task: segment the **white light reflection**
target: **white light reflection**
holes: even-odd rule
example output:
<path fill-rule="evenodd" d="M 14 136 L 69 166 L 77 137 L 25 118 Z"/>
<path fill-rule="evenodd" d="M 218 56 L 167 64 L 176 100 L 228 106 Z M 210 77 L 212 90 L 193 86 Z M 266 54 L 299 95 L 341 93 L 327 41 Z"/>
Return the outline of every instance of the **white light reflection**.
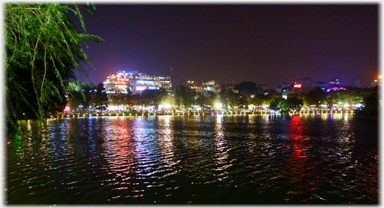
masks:
<path fill-rule="evenodd" d="M 334 117 L 336 119 L 342 119 L 343 117 L 341 116 L 344 116 L 340 113 L 336 113 Z"/>
<path fill-rule="evenodd" d="M 216 119 L 215 130 L 215 136 L 214 140 L 215 150 L 215 157 L 214 155 L 216 167 L 215 169 L 216 171 L 220 171 L 220 176 L 225 176 L 217 179 L 219 180 L 220 181 L 228 177 L 228 173 L 224 170 L 231 166 L 231 165 L 227 160 L 229 156 L 228 157 L 227 143 L 224 136 L 224 131 L 222 121 L 222 116 L 218 115 Z"/>
<path fill-rule="evenodd" d="M 270 125 L 270 115 L 266 115 L 262 121 L 261 119 L 262 129 L 269 129 Z"/>
<path fill-rule="evenodd" d="M 324 121 L 328 119 L 328 116 L 329 114 L 324 113 L 320 115 L 320 118 Z"/>
<path fill-rule="evenodd" d="M 247 119 L 248 117 L 248 124 L 255 124 L 256 123 L 255 120 L 256 116 L 251 114 L 249 115 L 248 115 Z"/>
<path fill-rule="evenodd" d="M 133 134 L 133 139 L 135 143 L 136 147 L 135 150 L 139 164 L 149 164 L 157 162 L 156 160 L 160 157 L 160 152 L 158 148 L 156 146 L 157 140 L 156 142 L 157 134 L 154 126 L 154 122 L 150 122 L 143 117 L 142 118 L 138 118 L 133 121 L 132 128 L 134 133 Z M 144 167 L 145 167 L 149 165 L 145 165 Z"/>
<path fill-rule="evenodd" d="M 265 116 L 265 122 L 268 123 L 269 123 L 270 117 L 269 113 L 268 115 Z"/>
<path fill-rule="evenodd" d="M 160 121 L 162 125 L 161 126 L 161 131 L 160 133 L 161 137 L 159 138 L 160 142 L 161 148 L 162 161 L 167 164 L 166 167 L 170 168 L 178 163 L 180 161 L 175 162 L 174 160 L 173 162 L 174 155 L 173 148 L 174 148 L 172 143 L 173 135 L 172 127 L 170 123 L 170 120 L 171 116 L 169 115 L 164 115 L 166 116 L 161 116 L 161 120 Z"/>
<path fill-rule="evenodd" d="M 73 128 L 71 124 L 75 121 L 71 120 L 62 120 L 58 126 L 54 126 L 52 125 L 50 129 L 50 137 L 52 141 L 51 144 L 51 151 L 55 153 L 56 156 L 60 155 L 61 156 L 65 155 L 64 144 L 69 142 L 68 140 L 70 137 L 72 132 L 71 129 Z M 77 123 L 73 126 L 77 127 Z M 69 147 L 70 149 L 70 145 L 69 143 Z M 76 130 L 78 129 L 73 129 Z M 67 148 L 68 150 L 68 145 Z"/>

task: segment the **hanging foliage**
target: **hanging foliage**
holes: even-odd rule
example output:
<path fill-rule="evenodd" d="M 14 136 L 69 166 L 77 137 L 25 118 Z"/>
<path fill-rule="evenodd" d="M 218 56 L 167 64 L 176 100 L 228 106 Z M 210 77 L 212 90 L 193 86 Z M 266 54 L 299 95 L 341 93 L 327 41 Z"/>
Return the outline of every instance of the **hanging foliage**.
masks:
<path fill-rule="evenodd" d="M 37 120 L 43 124 L 43 120 L 50 114 L 62 110 L 66 103 L 64 95 L 66 94 L 69 79 L 75 79 L 74 72 L 81 72 L 85 74 L 84 70 L 80 67 L 80 62 L 84 62 L 89 64 L 93 67 L 89 58 L 82 48 L 87 46 L 83 40 L 89 40 L 99 42 L 104 41 L 96 35 L 87 34 L 80 9 L 84 9 L 90 12 L 86 7 L 77 5 L 67 5 L 55 3 L 50 4 L 44 3 L 35 4 L 7 3 L 5 7 L 5 54 L 6 60 L 5 64 L 6 84 L 5 90 L 6 100 L 7 130 L 11 132 L 18 128 L 18 121 L 22 119 L 33 119 Z M 80 20 L 82 27 L 83 33 L 79 33 L 76 29 L 74 23 L 68 16 L 68 12 L 73 12 Z"/>

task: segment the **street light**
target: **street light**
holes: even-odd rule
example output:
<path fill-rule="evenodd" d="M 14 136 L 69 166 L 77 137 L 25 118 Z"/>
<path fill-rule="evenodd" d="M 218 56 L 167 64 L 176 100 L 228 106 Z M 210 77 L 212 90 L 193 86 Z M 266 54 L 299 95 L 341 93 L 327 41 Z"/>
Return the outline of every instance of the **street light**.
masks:
<path fill-rule="evenodd" d="M 222 108 L 222 104 L 220 103 L 216 103 L 215 107 L 218 109 L 221 109 Z"/>

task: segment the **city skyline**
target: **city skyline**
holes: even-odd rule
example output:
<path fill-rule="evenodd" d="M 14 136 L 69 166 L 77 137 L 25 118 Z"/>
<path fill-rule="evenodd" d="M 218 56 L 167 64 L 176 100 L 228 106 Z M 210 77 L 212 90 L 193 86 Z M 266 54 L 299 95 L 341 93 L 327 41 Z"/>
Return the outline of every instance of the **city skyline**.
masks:
<path fill-rule="evenodd" d="M 150 74 L 169 76 L 172 67 L 172 82 L 176 85 L 192 80 L 214 80 L 226 84 L 235 84 L 245 81 L 252 81 L 258 84 L 268 84 L 271 88 L 285 81 L 291 82 L 298 77 L 310 77 L 315 80 L 326 81 L 336 78 L 347 85 L 353 80 L 360 80 L 364 86 L 374 80 L 378 74 L 378 4 L 354 5 L 349 4 L 341 5 L 283 5 L 250 4 L 236 5 L 183 5 L 149 5 L 127 4 L 106 5 L 96 4 L 96 10 L 92 10 L 93 14 L 83 11 L 87 32 L 102 37 L 106 42 L 98 43 L 87 43 L 90 48 L 85 50 L 97 71 L 95 73 L 88 64 L 83 66 L 91 82 L 102 82 L 107 75 L 119 71 L 131 71 L 136 70 Z"/>

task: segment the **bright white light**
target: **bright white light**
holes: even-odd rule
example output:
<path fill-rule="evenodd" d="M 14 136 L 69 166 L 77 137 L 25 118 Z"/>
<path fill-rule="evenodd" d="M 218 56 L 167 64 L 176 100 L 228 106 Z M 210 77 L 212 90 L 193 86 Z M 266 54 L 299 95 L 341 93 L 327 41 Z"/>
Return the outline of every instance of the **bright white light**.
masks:
<path fill-rule="evenodd" d="M 345 103 L 347 104 L 344 104 L 344 107 L 347 107 L 345 108 L 349 107 L 349 104 Z"/>
<path fill-rule="evenodd" d="M 136 90 L 139 91 L 145 90 L 147 88 L 144 86 L 136 86 Z"/>
<path fill-rule="evenodd" d="M 158 107 L 161 112 L 162 107 L 163 108 L 171 108 L 172 106 L 168 103 L 167 103 L 163 105 L 159 105 Z"/>
<path fill-rule="evenodd" d="M 222 104 L 220 103 L 216 103 L 215 107 L 218 109 L 221 109 L 222 108 Z"/>
<path fill-rule="evenodd" d="M 118 85 L 116 86 L 120 89 L 126 89 L 127 87 L 127 85 Z"/>
<path fill-rule="evenodd" d="M 148 88 L 148 89 L 155 90 L 161 89 L 160 88 L 155 86 L 151 86 L 149 87 Z"/>
<path fill-rule="evenodd" d="M 107 110 L 111 111 L 118 110 L 118 106 L 110 105 L 107 107 Z"/>
<path fill-rule="evenodd" d="M 140 84 L 154 84 L 154 81 L 150 81 L 138 80 L 137 83 Z"/>

